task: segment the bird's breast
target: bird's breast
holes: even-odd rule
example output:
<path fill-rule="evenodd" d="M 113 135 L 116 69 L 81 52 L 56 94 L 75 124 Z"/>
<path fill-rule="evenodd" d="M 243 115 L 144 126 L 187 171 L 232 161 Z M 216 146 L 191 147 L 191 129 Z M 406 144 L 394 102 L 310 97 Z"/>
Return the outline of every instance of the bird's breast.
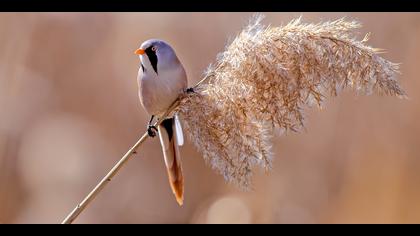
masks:
<path fill-rule="evenodd" d="M 185 73 L 181 73 L 174 71 L 166 72 L 162 70 L 158 74 L 154 73 L 144 73 L 139 71 L 138 83 L 139 85 L 139 95 L 141 103 L 147 112 L 151 115 L 158 115 L 164 113 L 169 107 L 177 98 L 183 89 L 187 87 L 187 81 Z"/>

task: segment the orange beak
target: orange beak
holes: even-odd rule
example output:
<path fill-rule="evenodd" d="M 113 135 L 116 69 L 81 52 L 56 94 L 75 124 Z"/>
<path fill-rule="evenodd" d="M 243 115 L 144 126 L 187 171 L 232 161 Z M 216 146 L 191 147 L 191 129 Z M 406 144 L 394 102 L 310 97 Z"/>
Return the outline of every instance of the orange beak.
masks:
<path fill-rule="evenodd" d="M 146 51 L 140 48 L 136 50 L 135 50 L 134 54 L 139 55 L 143 55 L 145 52 Z"/>

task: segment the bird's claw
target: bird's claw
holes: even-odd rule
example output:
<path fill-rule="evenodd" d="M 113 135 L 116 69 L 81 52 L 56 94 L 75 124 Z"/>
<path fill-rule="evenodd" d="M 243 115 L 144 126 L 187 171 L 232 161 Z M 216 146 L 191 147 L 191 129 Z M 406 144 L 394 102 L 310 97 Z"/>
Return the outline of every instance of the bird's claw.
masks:
<path fill-rule="evenodd" d="M 186 93 L 195 93 L 195 91 L 193 87 L 189 87 L 191 88 L 187 88 L 186 91 L 185 89 Z"/>
<path fill-rule="evenodd" d="M 155 127 L 157 126 L 149 125 L 147 129 L 148 135 L 153 138 L 154 137 L 156 136 L 156 132 L 159 130 Z"/>

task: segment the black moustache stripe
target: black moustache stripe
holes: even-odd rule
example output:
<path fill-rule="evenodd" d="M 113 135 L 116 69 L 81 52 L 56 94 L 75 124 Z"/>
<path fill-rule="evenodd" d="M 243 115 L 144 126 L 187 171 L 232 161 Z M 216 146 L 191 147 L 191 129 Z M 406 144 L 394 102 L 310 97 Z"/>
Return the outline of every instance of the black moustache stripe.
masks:
<path fill-rule="evenodd" d="M 157 74 L 158 74 L 157 67 L 158 59 L 155 51 L 152 50 L 152 47 L 154 46 L 149 46 L 151 47 L 148 47 L 145 51 L 153 68 L 156 73 Z"/>

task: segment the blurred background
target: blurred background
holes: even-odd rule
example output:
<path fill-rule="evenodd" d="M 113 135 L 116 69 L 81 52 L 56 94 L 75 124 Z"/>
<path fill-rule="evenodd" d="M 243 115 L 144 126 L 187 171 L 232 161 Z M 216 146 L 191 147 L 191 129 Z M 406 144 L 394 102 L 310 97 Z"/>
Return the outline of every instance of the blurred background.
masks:
<path fill-rule="evenodd" d="M 391 61 L 402 63 L 400 81 L 411 99 L 403 101 L 393 97 L 359 96 L 347 91 L 336 98 L 328 99 L 323 110 L 309 109 L 305 132 L 278 137 L 274 140 L 273 149 L 275 156 L 273 171 L 266 173 L 256 168 L 252 192 L 244 192 L 224 182 L 223 178 L 208 167 L 189 141 L 181 148 L 186 188 L 184 207 L 178 206 L 170 189 L 158 139 L 150 139 L 74 223 L 420 223 L 420 106 L 418 70 L 420 66 L 420 13 L 266 13 L 265 24 L 280 25 L 302 15 L 304 22 L 316 22 L 344 17 L 361 21 L 364 26 L 360 31 L 360 39 L 368 32 L 373 32 L 369 45 L 388 50 L 383 56 Z M 228 39 L 234 37 L 248 21 L 253 13 L 0 13 L 0 223 L 59 223 L 85 196 L 144 132 L 148 117 L 138 101 L 136 78 L 140 60 L 132 53 L 147 38 L 160 38 L 169 42 L 176 50 L 187 71 L 191 85 L 198 81 L 205 69 L 223 49 Z"/>

